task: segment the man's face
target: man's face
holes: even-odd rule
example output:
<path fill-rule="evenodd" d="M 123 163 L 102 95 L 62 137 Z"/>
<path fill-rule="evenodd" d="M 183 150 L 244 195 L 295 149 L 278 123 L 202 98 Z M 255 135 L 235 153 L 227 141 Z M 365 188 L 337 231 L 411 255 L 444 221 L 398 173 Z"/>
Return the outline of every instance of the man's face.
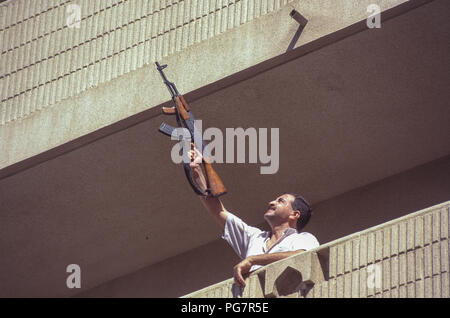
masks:
<path fill-rule="evenodd" d="M 284 223 L 289 220 L 290 216 L 295 215 L 291 205 L 296 198 L 292 195 L 288 194 L 284 194 L 269 202 L 268 208 L 264 215 L 265 220 L 271 225 Z"/>

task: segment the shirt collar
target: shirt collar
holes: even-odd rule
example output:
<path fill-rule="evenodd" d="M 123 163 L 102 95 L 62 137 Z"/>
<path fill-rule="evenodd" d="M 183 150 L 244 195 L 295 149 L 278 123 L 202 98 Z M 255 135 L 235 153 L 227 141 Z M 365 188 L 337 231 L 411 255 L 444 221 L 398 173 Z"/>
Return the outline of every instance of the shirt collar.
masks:
<path fill-rule="evenodd" d="M 285 230 L 283 234 L 285 236 L 290 235 L 298 232 L 297 231 L 297 230 L 293 228 L 289 228 Z"/>
<path fill-rule="evenodd" d="M 266 242 L 270 239 L 271 235 L 271 232 L 269 231 L 265 232 L 266 236 L 264 240 L 263 248 L 263 252 L 266 253 L 271 250 L 288 236 L 292 234 L 298 233 L 299 232 L 295 229 L 293 228 L 289 228 L 284 231 L 282 236 L 278 239 L 278 241 L 273 244 L 268 251 L 267 249 L 266 251 Z"/>
<path fill-rule="evenodd" d="M 296 229 L 292 228 L 287 228 L 283 233 L 282 237 L 283 237 L 293 234 L 298 233 L 298 231 Z M 271 232 L 270 231 L 266 231 L 265 234 L 266 234 L 266 238 L 264 239 L 270 239 L 271 235 Z"/>

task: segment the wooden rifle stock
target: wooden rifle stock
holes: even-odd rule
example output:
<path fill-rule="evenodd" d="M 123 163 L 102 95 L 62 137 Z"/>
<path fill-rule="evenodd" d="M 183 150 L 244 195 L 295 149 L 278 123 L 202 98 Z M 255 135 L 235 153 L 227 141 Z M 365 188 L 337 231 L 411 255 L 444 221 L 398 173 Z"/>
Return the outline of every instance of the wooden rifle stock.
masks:
<path fill-rule="evenodd" d="M 182 121 L 184 121 L 184 126 L 189 129 L 192 139 L 194 142 L 195 128 L 195 116 L 190 112 L 190 108 L 183 96 L 177 90 L 174 83 L 169 82 L 164 74 L 163 70 L 167 65 L 161 65 L 157 62 L 155 62 L 156 66 L 169 90 L 175 103 L 175 107 L 163 107 L 162 110 L 164 114 L 177 116 L 177 122 L 180 129 L 183 126 Z M 189 182 L 194 190 L 194 192 L 200 195 L 217 197 L 227 193 L 227 191 L 222 181 L 215 170 L 213 168 L 209 159 L 204 157 L 203 162 L 206 178 L 208 190 L 200 189 L 198 185 L 193 181 L 190 168 L 188 163 L 183 163 L 185 172 Z M 159 130 L 163 133 L 170 136 L 176 128 L 163 123 L 160 127 Z"/>
<path fill-rule="evenodd" d="M 180 95 L 176 97 L 177 109 L 179 113 L 183 119 L 184 120 L 186 120 L 190 118 L 189 114 L 187 113 L 188 109 L 185 108 L 185 102 L 183 103 L 184 98 Z"/>
<path fill-rule="evenodd" d="M 179 97 L 183 105 L 185 110 L 188 111 L 190 111 L 190 108 L 186 101 L 182 95 L 179 95 Z"/>
<path fill-rule="evenodd" d="M 222 181 L 217 173 L 212 166 L 208 159 L 203 159 L 203 163 L 205 170 L 206 177 L 210 192 L 213 197 L 218 197 L 222 195 L 228 193 Z M 189 114 L 187 113 L 190 109 L 186 101 L 182 95 L 178 95 L 176 99 L 177 103 L 177 108 L 181 116 L 184 120 L 189 119 Z"/>
<path fill-rule="evenodd" d="M 210 190 L 211 192 L 211 196 L 216 197 L 218 197 L 222 195 L 227 193 L 227 190 L 224 185 L 218 174 L 216 172 L 210 163 L 205 160 L 203 160 L 207 182 Z"/>

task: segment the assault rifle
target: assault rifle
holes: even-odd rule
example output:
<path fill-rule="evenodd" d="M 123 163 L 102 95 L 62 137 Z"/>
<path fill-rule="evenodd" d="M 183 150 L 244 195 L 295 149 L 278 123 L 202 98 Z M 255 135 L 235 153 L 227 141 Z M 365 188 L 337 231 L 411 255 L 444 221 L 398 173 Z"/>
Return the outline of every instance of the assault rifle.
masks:
<path fill-rule="evenodd" d="M 183 165 L 186 176 L 194 192 L 199 195 L 217 197 L 226 193 L 227 191 L 219 176 L 213 168 L 208 157 L 210 157 L 206 150 L 207 148 L 199 130 L 195 126 L 195 118 L 186 101 L 182 95 L 178 91 L 174 83 L 168 81 L 163 71 L 163 69 L 167 67 L 167 65 L 161 65 L 157 62 L 155 62 L 157 69 L 161 75 L 164 83 L 168 88 L 171 95 L 174 106 L 172 107 L 163 107 L 163 114 L 175 115 L 178 128 L 187 129 L 189 133 L 189 140 L 194 143 L 197 149 L 201 149 L 203 157 L 203 165 L 205 172 L 207 184 L 207 189 L 205 190 L 201 189 L 193 180 L 190 165 L 183 159 Z M 178 132 L 175 127 L 169 125 L 163 122 L 159 128 L 159 131 L 164 134 L 170 136 L 176 135 L 181 144 L 184 139 Z M 184 154 L 183 158 L 187 158 L 187 154 Z M 185 150 L 186 146 L 181 148 Z"/>

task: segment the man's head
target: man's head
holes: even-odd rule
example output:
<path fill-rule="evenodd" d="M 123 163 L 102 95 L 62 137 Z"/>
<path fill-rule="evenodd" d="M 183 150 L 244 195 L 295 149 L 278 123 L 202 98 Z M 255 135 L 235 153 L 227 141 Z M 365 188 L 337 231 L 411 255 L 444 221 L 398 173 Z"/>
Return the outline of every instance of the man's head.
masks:
<path fill-rule="evenodd" d="M 290 227 L 295 228 L 299 231 L 308 223 L 311 215 L 311 208 L 308 202 L 302 196 L 292 193 L 285 193 L 269 203 L 268 209 L 264 215 L 265 220 L 273 227 L 287 222 Z"/>

